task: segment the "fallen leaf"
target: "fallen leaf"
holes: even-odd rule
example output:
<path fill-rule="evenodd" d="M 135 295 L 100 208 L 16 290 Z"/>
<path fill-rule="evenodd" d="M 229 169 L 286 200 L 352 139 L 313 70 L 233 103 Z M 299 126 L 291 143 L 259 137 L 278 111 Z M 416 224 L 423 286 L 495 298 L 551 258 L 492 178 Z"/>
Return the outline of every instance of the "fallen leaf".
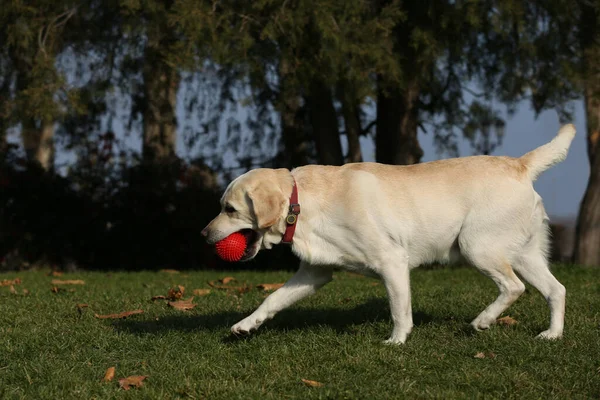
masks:
<path fill-rule="evenodd" d="M 161 269 L 160 272 L 172 274 L 178 274 L 179 272 L 178 270 L 170 269 Z"/>
<path fill-rule="evenodd" d="M 216 283 L 214 282 L 216 281 L 209 281 L 208 284 L 212 287 L 216 289 L 220 289 L 230 291 L 236 291 L 241 294 L 251 291 L 251 287 L 246 285 L 242 286 L 230 286 L 220 285 Z"/>
<path fill-rule="evenodd" d="M 129 316 L 143 313 L 144 311 L 140 309 L 137 310 L 129 311 L 122 312 L 117 314 L 101 315 L 95 314 L 95 317 L 99 319 L 120 319 L 129 317 Z"/>
<path fill-rule="evenodd" d="M 22 282 L 20 278 L 15 278 L 17 279 L 11 280 L 6 279 L 1 281 L 0 282 L 0 286 L 7 286 L 18 285 Z"/>
<path fill-rule="evenodd" d="M 488 355 L 489 358 L 494 359 L 496 358 L 496 354 L 492 352 L 489 352 Z"/>
<path fill-rule="evenodd" d="M 9 289 L 12 294 L 17 294 L 17 292 L 14 286 L 12 284 Z"/>
<path fill-rule="evenodd" d="M 130 376 L 130 377 L 119 379 L 119 385 L 122 389 L 127 390 L 128 390 L 132 387 L 134 387 L 138 388 L 142 386 L 144 386 L 143 385 L 142 381 L 148 377 L 146 376 Z"/>
<path fill-rule="evenodd" d="M 193 292 L 194 295 L 200 296 L 204 296 L 210 294 L 211 290 L 209 289 L 194 289 Z"/>
<path fill-rule="evenodd" d="M 317 381 L 309 380 L 305 379 L 301 379 L 301 380 L 306 386 L 311 387 L 322 387 L 324 384 Z"/>
<path fill-rule="evenodd" d="M 186 300 L 173 301 L 169 301 L 167 304 L 172 307 L 178 310 L 184 311 L 192 309 L 197 305 L 192 303 L 194 297 L 192 297 Z"/>
<path fill-rule="evenodd" d="M 53 293 L 70 292 L 75 292 L 75 289 L 67 289 L 69 290 L 62 288 L 58 288 L 60 287 L 53 286 L 51 289 L 51 290 Z"/>
<path fill-rule="evenodd" d="M 167 298 L 171 300 L 176 300 L 181 299 L 185 291 L 184 287 L 180 285 L 176 287 L 170 288 L 167 295 Z"/>
<path fill-rule="evenodd" d="M 260 284 L 256 287 L 265 291 L 271 291 L 276 290 L 280 288 L 285 284 L 283 283 L 267 283 L 263 284 Z"/>
<path fill-rule="evenodd" d="M 167 299 L 167 297 L 162 295 L 157 295 L 159 296 L 154 296 L 150 299 L 153 301 L 158 300 L 162 300 Z"/>
<path fill-rule="evenodd" d="M 60 271 L 59 271 L 54 270 L 50 272 L 46 275 L 49 276 L 59 277 L 62 276 L 64 273 Z"/>
<path fill-rule="evenodd" d="M 109 367 L 106 371 L 103 380 L 104 382 L 108 382 L 112 381 L 115 375 L 115 367 Z"/>
<path fill-rule="evenodd" d="M 252 288 L 249 286 L 241 286 L 243 287 L 238 287 L 235 289 L 238 293 L 239 294 L 243 294 L 249 292 Z"/>
<path fill-rule="evenodd" d="M 219 282 L 225 285 L 232 281 L 235 281 L 235 278 L 233 277 L 227 276 L 229 277 L 225 277 L 219 280 Z"/>
<path fill-rule="evenodd" d="M 83 285 L 86 283 L 82 280 L 67 280 L 53 279 L 51 282 L 52 285 Z"/>
<path fill-rule="evenodd" d="M 81 310 L 81 309 L 89 307 L 89 305 L 84 303 L 78 303 L 77 305 L 76 303 L 76 308 Z"/>
<path fill-rule="evenodd" d="M 474 358 L 483 359 L 486 357 L 484 353 L 482 352 L 478 352 L 474 357 Z"/>
<path fill-rule="evenodd" d="M 29 295 L 30 293 L 31 292 L 27 289 L 22 289 L 23 296 L 24 295 Z"/>
<path fill-rule="evenodd" d="M 516 320 L 509 316 L 507 316 L 497 319 L 497 323 L 500 325 L 511 326 L 516 325 L 518 322 Z"/>

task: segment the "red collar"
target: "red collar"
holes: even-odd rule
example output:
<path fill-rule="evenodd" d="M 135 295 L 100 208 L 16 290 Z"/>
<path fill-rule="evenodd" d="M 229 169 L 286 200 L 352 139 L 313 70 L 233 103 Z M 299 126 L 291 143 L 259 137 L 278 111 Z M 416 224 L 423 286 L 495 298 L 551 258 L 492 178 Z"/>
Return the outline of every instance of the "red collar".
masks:
<path fill-rule="evenodd" d="M 300 205 L 298 202 L 298 195 L 297 186 L 294 178 L 294 183 L 291 196 L 290 197 L 290 203 L 287 217 L 286 218 L 286 229 L 283 238 L 282 242 L 287 244 L 291 244 L 293 240 L 293 236 L 296 228 L 296 224 L 300 213 Z"/>

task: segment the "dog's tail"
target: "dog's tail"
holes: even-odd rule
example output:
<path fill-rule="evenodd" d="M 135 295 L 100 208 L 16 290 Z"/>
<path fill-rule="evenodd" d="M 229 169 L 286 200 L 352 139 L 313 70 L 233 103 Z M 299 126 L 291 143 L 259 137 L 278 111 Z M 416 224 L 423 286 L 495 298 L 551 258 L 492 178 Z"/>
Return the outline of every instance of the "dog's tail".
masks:
<path fill-rule="evenodd" d="M 556 137 L 550 142 L 524 155 L 520 159 L 527 169 L 530 180 L 535 181 L 540 174 L 549 168 L 563 161 L 566 157 L 571 143 L 576 134 L 576 130 L 574 124 L 568 124 L 561 127 Z"/>

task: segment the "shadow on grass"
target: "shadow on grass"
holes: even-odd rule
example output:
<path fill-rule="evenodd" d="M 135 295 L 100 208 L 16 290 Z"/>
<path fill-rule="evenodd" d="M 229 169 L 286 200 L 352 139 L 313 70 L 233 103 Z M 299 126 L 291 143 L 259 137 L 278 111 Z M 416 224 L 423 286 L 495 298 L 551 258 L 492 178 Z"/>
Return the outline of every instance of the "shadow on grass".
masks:
<path fill-rule="evenodd" d="M 352 309 L 334 308 L 304 308 L 284 310 L 272 320 L 266 323 L 269 329 L 282 331 L 299 330 L 320 326 L 324 326 L 334 329 L 339 333 L 346 333 L 351 332 L 353 326 L 368 323 L 387 321 L 391 324 L 391 319 L 387 299 L 373 299 Z M 171 316 L 154 320 L 141 321 L 137 320 L 122 320 L 116 321 L 112 324 L 116 329 L 133 334 L 157 334 L 168 330 L 187 331 L 218 331 L 229 328 L 237 322 L 248 316 L 249 313 L 228 311 L 213 314 L 201 315 L 191 315 Z M 413 314 L 413 321 L 416 326 L 434 321 L 433 316 L 416 311 Z M 252 335 L 254 336 L 261 333 L 260 329 Z"/>

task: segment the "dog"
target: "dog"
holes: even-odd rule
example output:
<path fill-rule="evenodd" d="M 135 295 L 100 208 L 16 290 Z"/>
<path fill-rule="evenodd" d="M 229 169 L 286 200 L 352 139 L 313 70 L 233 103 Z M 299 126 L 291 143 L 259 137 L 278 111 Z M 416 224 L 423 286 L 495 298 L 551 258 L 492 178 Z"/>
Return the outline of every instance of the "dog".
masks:
<path fill-rule="evenodd" d="M 407 166 L 396 166 L 373 163 L 354 163 L 341 166 L 308 165 L 292 169 L 254 169 L 240 176 L 229 184 L 221 199 L 222 211 L 201 231 L 208 243 L 213 244 L 238 231 L 246 236 L 248 244 L 241 261 L 252 259 L 262 249 L 269 249 L 282 242 L 287 242 L 301 261 L 299 269 L 286 284 L 273 293 L 249 316 L 234 325 L 230 330 L 235 334 L 247 334 L 255 330 L 281 310 L 310 295 L 332 280 L 332 268 L 339 267 L 362 274 L 380 278 L 384 283 L 389 299 L 393 328 L 388 344 L 400 344 L 405 342 L 413 327 L 409 274 L 412 269 L 431 262 L 448 262 L 463 258 L 493 280 L 499 289 L 499 296 L 470 323 L 476 331 L 488 329 L 497 319 L 526 289 L 517 275 L 535 287 L 547 300 L 551 315 L 549 328 L 539 334 L 538 338 L 557 339 L 563 335 L 566 289 L 551 273 L 548 266 L 549 220 L 540 197 L 532 184 L 542 172 L 565 159 L 576 130 L 571 124 L 562 127 L 552 141 L 518 158 L 499 156 L 475 156 L 442 160 Z"/>

